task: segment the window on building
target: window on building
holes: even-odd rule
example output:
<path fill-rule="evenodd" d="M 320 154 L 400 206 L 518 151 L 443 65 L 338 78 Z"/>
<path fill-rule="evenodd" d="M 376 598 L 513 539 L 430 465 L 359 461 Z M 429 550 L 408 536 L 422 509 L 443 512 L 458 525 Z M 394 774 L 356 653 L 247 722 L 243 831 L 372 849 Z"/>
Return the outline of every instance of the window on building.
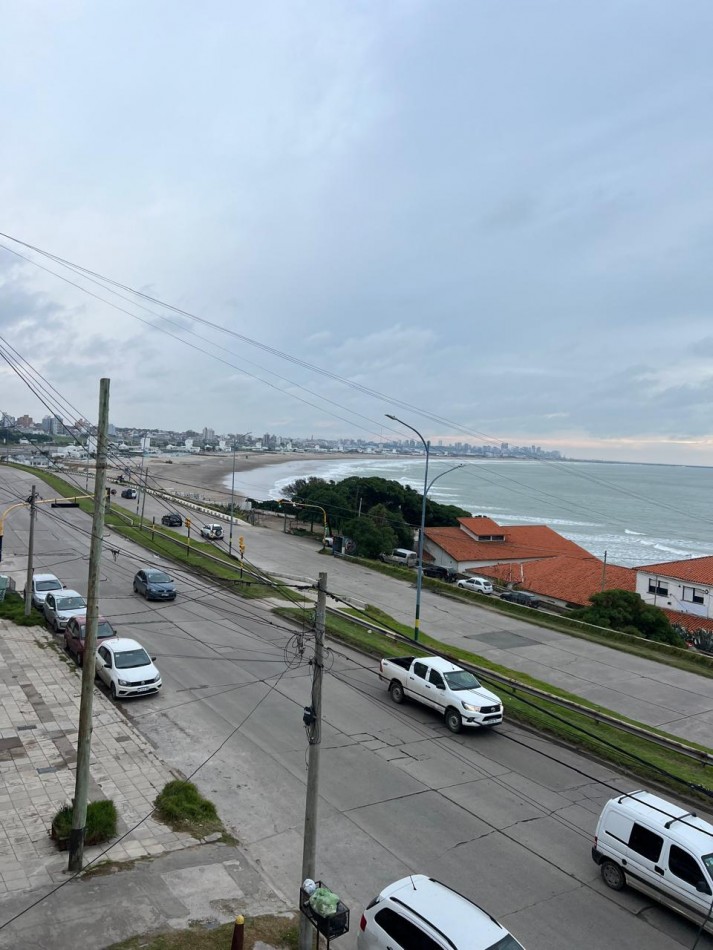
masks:
<path fill-rule="evenodd" d="M 660 596 L 668 596 L 668 587 L 666 583 L 657 579 L 649 578 L 648 593 Z"/>
<path fill-rule="evenodd" d="M 661 854 L 663 843 L 663 838 L 646 828 L 634 822 L 628 844 L 631 849 L 654 863 L 659 860 Z"/>
<path fill-rule="evenodd" d="M 698 604 L 704 604 L 705 600 L 704 591 L 693 587 L 687 587 L 683 586 L 683 593 L 682 597 L 683 601 Z"/>

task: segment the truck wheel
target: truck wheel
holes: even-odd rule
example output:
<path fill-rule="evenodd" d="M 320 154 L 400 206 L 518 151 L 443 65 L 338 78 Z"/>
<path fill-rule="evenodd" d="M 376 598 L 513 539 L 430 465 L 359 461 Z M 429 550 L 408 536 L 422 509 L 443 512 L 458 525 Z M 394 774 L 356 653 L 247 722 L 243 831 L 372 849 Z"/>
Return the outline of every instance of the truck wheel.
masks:
<path fill-rule="evenodd" d="M 451 707 L 445 711 L 445 724 L 450 731 L 454 733 L 458 733 L 461 731 L 462 723 L 462 719 L 457 710 Z"/>
<path fill-rule="evenodd" d="M 397 681 L 392 681 L 389 690 L 392 700 L 396 703 L 401 705 L 404 701 L 404 690 L 402 684 Z"/>
<path fill-rule="evenodd" d="M 600 870 L 602 878 L 606 885 L 615 891 L 619 891 L 624 888 L 626 881 L 624 872 L 619 865 L 611 861 L 606 860 L 602 864 Z"/>

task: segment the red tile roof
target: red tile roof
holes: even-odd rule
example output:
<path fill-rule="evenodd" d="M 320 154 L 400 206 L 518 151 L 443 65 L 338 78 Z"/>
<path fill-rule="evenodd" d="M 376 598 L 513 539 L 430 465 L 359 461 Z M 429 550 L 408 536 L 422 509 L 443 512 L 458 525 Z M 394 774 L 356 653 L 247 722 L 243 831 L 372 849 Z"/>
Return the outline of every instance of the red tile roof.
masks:
<path fill-rule="evenodd" d="M 638 571 L 654 573 L 670 578 L 680 580 L 685 580 L 706 585 L 713 585 L 713 556 L 706 556 L 702 557 L 639 566 Z"/>
<path fill-rule="evenodd" d="M 604 562 L 590 555 L 582 557 L 559 556 L 525 563 L 516 563 L 478 568 L 478 572 L 504 583 L 514 583 L 527 590 L 545 597 L 583 606 L 588 604 L 591 595 L 603 589 L 620 589 L 634 591 L 636 586 L 636 570 L 608 564 L 604 572 Z M 602 586 L 604 574 L 604 588 Z"/>
<path fill-rule="evenodd" d="M 669 610 L 664 608 L 664 612 L 667 616 L 670 622 L 680 626 L 692 634 L 701 629 L 713 632 L 713 618 L 706 618 L 682 612 Z"/>
<path fill-rule="evenodd" d="M 458 519 L 469 531 L 472 521 L 488 521 L 494 526 L 493 533 L 505 533 L 505 541 L 476 541 L 463 527 L 427 528 L 425 534 L 427 539 L 443 549 L 447 555 L 459 563 L 470 561 L 483 561 L 495 564 L 504 561 L 549 558 L 561 555 L 577 558 L 592 557 L 586 550 L 544 525 L 500 527 L 489 519 L 469 519 Z"/>
<path fill-rule="evenodd" d="M 469 518 L 462 518 L 458 519 L 463 528 L 468 531 L 477 536 L 505 535 L 507 529 L 496 522 L 492 519 L 486 516 L 474 516 Z"/>

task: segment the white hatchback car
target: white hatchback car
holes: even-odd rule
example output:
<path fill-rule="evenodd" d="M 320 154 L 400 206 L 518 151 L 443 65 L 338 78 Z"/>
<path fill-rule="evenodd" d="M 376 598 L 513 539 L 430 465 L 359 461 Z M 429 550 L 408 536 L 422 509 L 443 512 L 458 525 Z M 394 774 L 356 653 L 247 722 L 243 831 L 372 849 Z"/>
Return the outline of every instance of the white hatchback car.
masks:
<path fill-rule="evenodd" d="M 61 582 L 55 575 L 49 573 L 33 574 L 31 596 L 32 603 L 38 610 L 42 610 L 46 596 L 51 591 L 61 591 L 64 585 Z"/>
<path fill-rule="evenodd" d="M 493 594 L 493 587 L 490 581 L 481 577 L 473 576 L 458 581 L 457 586 L 461 588 L 486 594 Z"/>
<path fill-rule="evenodd" d="M 466 947 L 470 950 L 525 950 L 520 943 L 490 915 L 468 899 L 437 881 L 422 874 L 416 874 L 395 882 L 384 889 L 369 905 L 362 916 L 357 941 L 357 950 L 398 950 L 417 947 L 421 950 L 449 950 Z"/>
<path fill-rule="evenodd" d="M 108 686 L 113 699 L 157 693 L 163 686 L 160 674 L 152 659 L 138 641 L 127 638 L 110 638 L 101 643 L 96 654 L 95 675 Z"/>
<path fill-rule="evenodd" d="M 87 607 L 85 598 L 75 590 L 62 589 L 58 591 L 52 590 L 47 593 L 44 600 L 43 610 L 46 621 L 55 632 L 60 632 L 65 629 L 69 620 L 73 617 L 86 615 Z"/>

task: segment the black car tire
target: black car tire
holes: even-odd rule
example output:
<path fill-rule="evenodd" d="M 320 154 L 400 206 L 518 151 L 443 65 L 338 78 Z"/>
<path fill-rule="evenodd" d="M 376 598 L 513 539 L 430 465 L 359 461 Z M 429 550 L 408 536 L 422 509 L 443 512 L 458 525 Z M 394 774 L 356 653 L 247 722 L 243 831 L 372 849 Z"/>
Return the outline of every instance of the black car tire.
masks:
<path fill-rule="evenodd" d="M 133 586 L 133 590 L 134 594 L 137 594 L 138 592 L 138 588 L 135 582 L 134 582 Z"/>
<path fill-rule="evenodd" d="M 115 686 L 113 682 L 110 685 L 110 692 L 112 700 L 116 701 L 117 699 L 117 695 Z"/>
<path fill-rule="evenodd" d="M 77 666 L 81 668 L 83 665 L 83 652 L 79 651 L 78 650 L 75 654 L 75 661 Z"/>
<path fill-rule="evenodd" d="M 447 727 L 452 733 L 456 734 L 460 732 L 462 727 L 462 719 L 458 711 L 454 707 L 450 707 L 446 710 L 445 717 L 445 723 Z"/>
<path fill-rule="evenodd" d="M 397 704 L 402 704 L 404 701 L 404 690 L 402 685 L 399 681 L 394 681 L 390 684 L 389 691 L 392 701 Z"/>
<path fill-rule="evenodd" d="M 606 859 L 601 865 L 600 870 L 601 875 L 604 882 L 608 887 L 616 891 L 620 891 L 624 888 L 626 881 L 625 874 L 619 865 Z"/>

